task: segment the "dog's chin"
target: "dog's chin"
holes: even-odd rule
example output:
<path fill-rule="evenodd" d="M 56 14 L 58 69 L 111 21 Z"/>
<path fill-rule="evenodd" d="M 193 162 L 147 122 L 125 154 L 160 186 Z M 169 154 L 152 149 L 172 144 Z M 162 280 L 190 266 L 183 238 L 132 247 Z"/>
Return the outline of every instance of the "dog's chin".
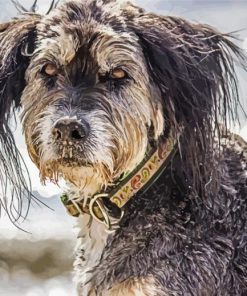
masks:
<path fill-rule="evenodd" d="M 79 157 L 73 156 L 69 158 L 67 154 L 64 158 L 61 154 L 57 154 L 53 152 L 53 157 L 47 157 L 39 162 L 39 166 L 41 179 L 44 183 L 47 180 L 57 183 L 59 183 L 59 180 L 65 180 L 69 185 L 69 183 L 78 188 L 84 188 L 88 186 L 88 184 L 97 184 L 98 189 L 101 185 L 104 186 L 109 182 L 110 177 L 108 171 L 104 165 L 99 163 L 93 163 L 88 159 L 84 155 Z"/>
<path fill-rule="evenodd" d="M 60 180 L 65 180 L 68 186 L 70 183 L 74 187 L 80 188 L 84 188 L 87 184 L 92 182 L 92 179 L 96 179 L 94 180 L 100 179 L 99 175 L 97 173 L 93 167 L 94 166 L 86 165 L 82 165 L 82 163 L 81 162 L 79 166 L 79 163 L 75 161 L 73 163 L 72 159 L 71 161 L 55 162 L 47 164 L 45 169 L 43 169 L 41 173 L 43 181 L 48 180 L 49 180 L 58 184 Z"/>
<path fill-rule="evenodd" d="M 50 158 L 40 163 L 40 171 L 42 179 L 44 180 L 48 179 L 56 182 L 61 178 L 62 178 L 71 182 L 75 179 L 76 175 L 80 175 L 80 179 L 82 176 L 82 170 L 85 175 L 87 175 L 87 171 L 92 171 L 93 169 L 93 164 L 88 161 L 87 159 L 83 158 L 70 157 L 70 158 L 58 156 L 56 157 Z"/>

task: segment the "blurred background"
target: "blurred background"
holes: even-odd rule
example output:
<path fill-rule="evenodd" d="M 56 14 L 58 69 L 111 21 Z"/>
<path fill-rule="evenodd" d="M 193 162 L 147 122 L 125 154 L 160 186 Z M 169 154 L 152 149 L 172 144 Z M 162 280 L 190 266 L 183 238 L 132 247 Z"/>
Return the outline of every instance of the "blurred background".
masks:
<path fill-rule="evenodd" d="M 75 220 L 67 214 L 59 199 L 62 190 L 51 183 L 44 186 L 40 184 L 38 171 L 28 158 L 20 126 L 16 126 L 15 135 L 18 146 L 27 164 L 31 175 L 34 194 L 43 202 L 47 204 L 49 208 L 33 202 L 27 219 L 22 223 L 18 224 L 23 230 L 18 229 L 8 221 L 8 217 L 2 213 L 0 220 L 0 295 L 9 296 L 53 296 L 75 295 L 75 290 L 72 281 L 72 267 L 74 251 L 76 240 L 76 231 L 73 227 Z M 136 3 L 150 11 L 161 14 L 178 15 L 199 22 L 207 23 L 224 32 L 236 32 L 239 45 L 247 50 L 247 0 L 147 0 L 137 0 Z M 3 22 L 18 14 L 10 0 L 0 0 L 0 22 Z M 247 91 L 243 73 L 239 70 L 239 78 L 241 86 L 240 92 L 243 106 L 247 111 Z M 247 140 L 247 123 L 244 116 L 240 114 L 241 119 L 240 126 L 235 129 Z M 43 13 L 48 11 L 50 0 L 39 0 L 38 5 L 38 10 Z M 21 0 L 21 4 L 28 9 L 33 1 Z"/>

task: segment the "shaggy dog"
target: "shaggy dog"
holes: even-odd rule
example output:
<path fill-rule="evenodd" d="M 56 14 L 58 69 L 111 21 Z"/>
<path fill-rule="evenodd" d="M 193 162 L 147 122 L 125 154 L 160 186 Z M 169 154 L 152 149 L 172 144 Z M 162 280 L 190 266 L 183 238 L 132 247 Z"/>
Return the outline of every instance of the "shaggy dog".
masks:
<path fill-rule="evenodd" d="M 185 295 L 206 296 L 247 295 L 247 173 L 246 169 L 247 149 L 242 139 L 229 133 L 225 127 L 229 120 L 236 120 L 236 108 L 239 102 L 234 66 L 234 60 L 245 61 L 241 51 L 227 36 L 206 25 L 192 23 L 182 18 L 152 14 L 126 1 L 103 0 L 68 1 L 44 16 L 31 12 L 0 26 L 0 135 L 1 139 L 0 172 L 3 194 L 9 193 L 20 202 L 1 203 L 10 216 L 16 211 L 20 216 L 22 199 L 30 189 L 20 167 L 21 157 L 16 148 L 9 126 L 10 115 L 21 106 L 23 111 L 21 118 L 30 157 L 37 166 L 43 181 L 48 179 L 57 182 L 61 177 L 67 181 L 68 189 L 62 197 L 63 202 L 73 216 L 78 216 L 78 224 L 80 228 L 75 266 L 79 295 L 113 295 L 172 296 Z"/>

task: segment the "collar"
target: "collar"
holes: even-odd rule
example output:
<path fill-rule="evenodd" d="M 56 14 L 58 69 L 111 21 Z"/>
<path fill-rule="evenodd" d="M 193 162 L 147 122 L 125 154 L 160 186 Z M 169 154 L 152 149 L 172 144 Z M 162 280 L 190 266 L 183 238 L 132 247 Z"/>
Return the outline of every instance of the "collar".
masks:
<path fill-rule="evenodd" d="M 61 200 L 70 215 L 77 217 L 81 214 L 85 213 L 90 214 L 92 218 L 96 219 L 97 221 L 106 225 L 109 230 L 115 229 L 120 221 L 124 214 L 123 208 L 129 200 L 133 198 L 138 193 L 144 193 L 159 177 L 165 169 L 177 150 L 175 143 L 174 138 L 170 136 L 163 141 L 160 141 L 157 147 L 149 149 L 149 151 L 141 163 L 129 174 L 125 177 L 118 180 L 113 187 L 112 185 L 104 191 L 95 194 L 85 206 L 85 201 L 72 201 L 66 193 L 61 196 Z"/>

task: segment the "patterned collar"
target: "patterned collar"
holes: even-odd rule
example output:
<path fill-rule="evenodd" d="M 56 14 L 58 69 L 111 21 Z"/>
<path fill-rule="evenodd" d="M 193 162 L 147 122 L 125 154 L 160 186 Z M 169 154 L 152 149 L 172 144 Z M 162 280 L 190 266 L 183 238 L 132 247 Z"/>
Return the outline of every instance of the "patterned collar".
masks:
<path fill-rule="evenodd" d="M 125 206 L 128 201 L 138 193 L 144 193 L 158 178 L 166 168 L 170 160 L 177 150 L 173 137 L 169 137 L 164 141 L 160 141 L 158 147 L 150 149 L 146 156 L 140 164 L 129 174 L 125 177 L 120 179 L 115 185 L 110 187 L 104 192 L 97 193 L 91 198 L 89 203 L 85 206 L 83 202 L 71 200 L 66 193 L 61 196 L 61 201 L 65 206 L 70 215 L 77 217 L 81 214 L 85 213 L 89 214 L 99 222 L 105 224 L 109 230 L 113 230 L 116 228 L 124 213 L 123 207 Z M 116 211 L 117 212 L 117 218 L 116 219 Z"/>

